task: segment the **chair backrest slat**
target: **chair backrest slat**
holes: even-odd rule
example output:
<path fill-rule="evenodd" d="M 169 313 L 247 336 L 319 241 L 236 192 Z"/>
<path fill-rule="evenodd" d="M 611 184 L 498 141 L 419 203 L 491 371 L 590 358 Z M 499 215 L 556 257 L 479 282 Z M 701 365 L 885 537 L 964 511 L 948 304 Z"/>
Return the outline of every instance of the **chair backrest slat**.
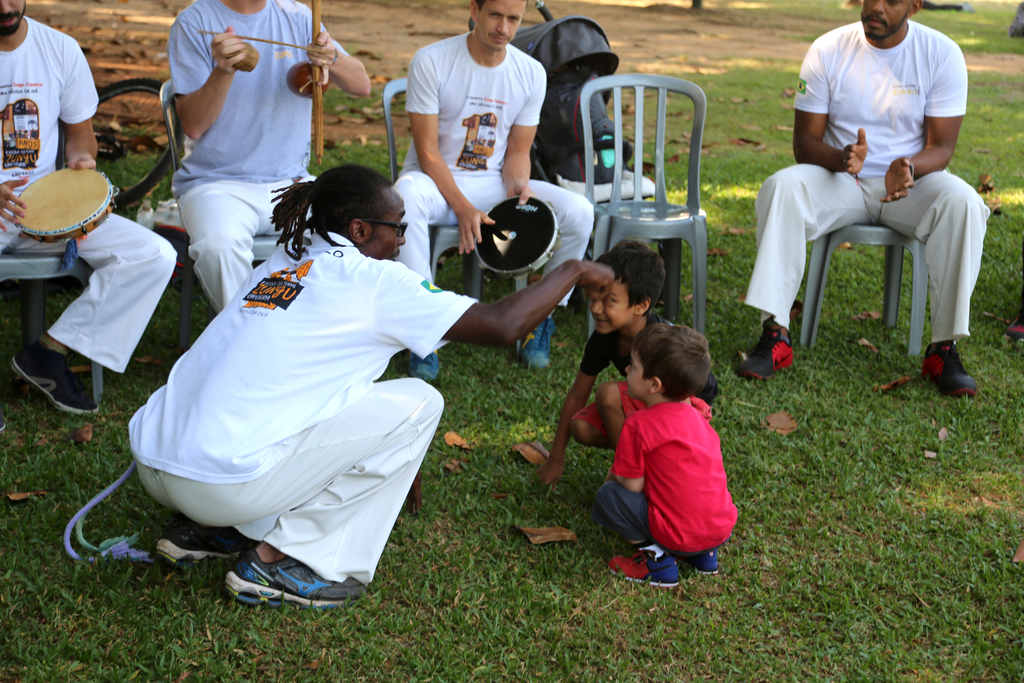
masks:
<path fill-rule="evenodd" d="M 407 87 L 407 78 L 400 78 L 388 82 L 382 93 L 382 102 L 386 131 L 387 144 L 389 157 L 389 165 L 392 182 L 398 179 L 398 167 L 396 141 L 392 116 L 392 104 L 394 97 L 405 92 Z"/>

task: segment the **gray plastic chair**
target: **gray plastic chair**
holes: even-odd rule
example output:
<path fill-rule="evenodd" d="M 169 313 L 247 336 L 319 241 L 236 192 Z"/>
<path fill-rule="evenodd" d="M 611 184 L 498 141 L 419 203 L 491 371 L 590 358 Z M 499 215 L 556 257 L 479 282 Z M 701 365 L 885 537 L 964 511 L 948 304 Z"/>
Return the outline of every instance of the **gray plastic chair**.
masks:
<path fill-rule="evenodd" d="M 885 226 L 854 224 L 819 237 L 813 244 L 807 275 L 800 340 L 802 345 L 809 347 L 815 343 L 829 264 L 832 253 L 843 242 L 871 245 L 885 246 L 885 280 L 883 321 L 890 328 L 896 325 L 898 313 L 903 262 L 903 249 L 909 250 L 912 257 L 912 294 L 908 355 L 920 354 L 928 290 L 928 272 L 925 257 L 925 245 L 912 236 L 908 237 Z"/>
<path fill-rule="evenodd" d="M 396 96 L 405 92 L 407 87 L 407 78 L 388 81 L 382 93 L 382 103 L 385 122 L 391 178 L 394 183 L 398 177 L 398 168 L 396 140 L 392 116 L 392 108 L 393 100 Z M 428 226 L 430 247 L 431 278 L 435 280 L 438 261 L 445 251 L 459 245 L 459 225 L 445 225 L 437 224 Z M 463 254 L 462 263 L 463 287 L 467 294 L 479 300 L 482 298 L 482 274 L 480 266 L 474 254 Z"/>
<path fill-rule="evenodd" d="M 585 149 L 584 159 L 593 159 L 595 154 L 589 103 L 594 96 L 612 91 L 615 161 L 611 200 L 606 203 L 595 204 L 596 222 L 593 241 L 593 253 L 595 258 L 628 237 L 659 240 L 665 260 L 666 280 L 664 295 L 666 317 L 674 321 L 679 312 L 679 288 L 681 276 L 681 241 L 685 240 L 691 248 L 693 283 L 693 327 L 703 333 L 705 325 L 707 272 L 707 229 L 705 212 L 700 208 L 700 158 L 707 105 L 704 92 L 695 83 L 671 77 L 640 74 L 621 74 L 595 78 L 584 85 L 580 98 Z M 690 133 L 685 207 L 667 201 L 665 163 L 667 104 L 669 91 L 690 98 L 693 105 L 693 120 Z M 655 195 L 653 201 L 642 200 L 643 153 L 645 142 L 645 118 L 644 95 L 646 89 L 656 90 L 657 98 L 654 151 Z M 622 92 L 624 88 L 633 90 L 635 105 L 633 120 L 633 192 L 630 199 L 622 199 L 623 143 L 623 125 Z M 586 197 L 594 203 L 594 164 L 586 163 Z M 589 330 L 593 332 L 593 322 L 588 311 Z"/>
<path fill-rule="evenodd" d="M 160 97 L 168 143 L 172 161 L 172 169 L 178 169 L 186 153 L 184 145 L 185 137 L 175 107 L 175 94 L 171 79 L 161 84 Z M 194 262 L 186 251 L 181 270 L 181 280 L 182 284 L 179 315 L 179 348 L 184 349 L 189 346 L 191 339 L 191 306 L 195 289 Z M 253 248 L 254 264 L 267 260 L 277 248 L 277 235 L 256 235 L 253 239 Z"/>

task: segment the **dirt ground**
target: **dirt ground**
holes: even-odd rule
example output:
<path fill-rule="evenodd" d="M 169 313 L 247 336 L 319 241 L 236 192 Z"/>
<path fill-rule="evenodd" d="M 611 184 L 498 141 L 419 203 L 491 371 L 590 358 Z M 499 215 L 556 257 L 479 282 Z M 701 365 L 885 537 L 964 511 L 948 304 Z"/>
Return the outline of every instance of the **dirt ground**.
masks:
<path fill-rule="evenodd" d="M 690 0 L 668 0 L 654 4 L 641 0 L 553 0 L 548 6 L 556 16 L 579 14 L 594 18 L 605 30 L 620 61 L 619 71 L 710 73 L 745 60 L 771 58 L 799 61 L 807 49 L 806 37 L 821 32 L 821 25 L 814 21 L 795 24 L 790 16 L 772 26 L 770 13 L 759 26 L 744 25 L 735 1 L 705 0 L 703 11 L 690 10 Z M 74 36 L 84 48 L 98 86 L 129 77 L 167 78 L 166 34 L 175 16 L 191 0 L 29 0 L 29 15 Z M 410 57 L 418 47 L 467 29 L 468 0 L 426 0 L 414 3 L 391 0 L 343 1 L 323 1 L 324 23 L 341 44 L 362 60 L 376 85 L 404 74 Z M 349 116 L 326 116 L 328 140 L 360 135 L 383 137 L 383 128 L 378 117 L 368 115 L 364 122 Z M 971 55 L 968 60 L 969 69 L 1020 73 L 1024 68 L 1024 55 Z M 529 2 L 527 16 L 528 23 L 542 20 Z"/>

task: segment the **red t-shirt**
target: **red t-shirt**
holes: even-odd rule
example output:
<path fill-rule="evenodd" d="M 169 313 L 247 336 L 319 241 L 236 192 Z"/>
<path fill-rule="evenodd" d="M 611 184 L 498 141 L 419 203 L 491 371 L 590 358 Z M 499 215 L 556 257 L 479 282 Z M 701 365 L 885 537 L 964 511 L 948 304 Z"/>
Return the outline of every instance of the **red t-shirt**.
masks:
<path fill-rule="evenodd" d="M 665 402 L 634 413 L 626 419 L 615 454 L 611 472 L 623 478 L 645 478 L 644 493 L 649 505 L 648 520 L 653 539 L 672 551 L 697 552 L 718 546 L 730 536 L 737 518 L 737 511 L 728 490 L 718 435 L 706 419 L 689 403 Z"/>

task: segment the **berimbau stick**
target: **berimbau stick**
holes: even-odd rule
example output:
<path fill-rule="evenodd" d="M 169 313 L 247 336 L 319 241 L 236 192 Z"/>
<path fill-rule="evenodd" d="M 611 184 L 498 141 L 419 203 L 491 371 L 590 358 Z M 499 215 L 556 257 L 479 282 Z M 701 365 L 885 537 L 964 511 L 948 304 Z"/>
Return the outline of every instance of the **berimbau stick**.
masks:
<path fill-rule="evenodd" d="M 313 66 L 312 73 L 314 85 L 312 92 L 313 142 L 317 163 L 322 163 L 324 146 L 323 109 L 323 91 L 319 85 L 322 79 L 322 67 Z M 320 32 L 321 18 L 321 0 L 311 0 L 312 26 L 312 35 L 311 42 L 315 43 Z"/>

